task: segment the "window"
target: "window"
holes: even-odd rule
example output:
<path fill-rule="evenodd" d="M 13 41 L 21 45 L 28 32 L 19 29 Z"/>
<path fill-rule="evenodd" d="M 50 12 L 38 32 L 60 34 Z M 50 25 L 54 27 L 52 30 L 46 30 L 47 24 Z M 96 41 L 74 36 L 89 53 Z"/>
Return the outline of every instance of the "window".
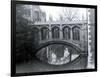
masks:
<path fill-rule="evenodd" d="M 35 27 L 33 29 L 33 38 L 34 42 L 38 42 L 40 38 L 39 37 L 39 29 Z"/>
<path fill-rule="evenodd" d="M 73 31 L 73 40 L 80 40 L 80 28 L 78 27 L 74 27 L 72 31 Z"/>
<path fill-rule="evenodd" d="M 58 39 L 59 37 L 59 28 L 57 27 L 53 27 L 52 30 L 52 38 L 54 39 Z"/>
<path fill-rule="evenodd" d="M 41 38 L 42 40 L 46 40 L 49 39 L 49 29 L 47 27 L 43 27 L 41 30 Z"/>
<path fill-rule="evenodd" d="M 63 38 L 67 40 L 70 39 L 70 28 L 68 27 L 64 27 L 63 30 Z"/>

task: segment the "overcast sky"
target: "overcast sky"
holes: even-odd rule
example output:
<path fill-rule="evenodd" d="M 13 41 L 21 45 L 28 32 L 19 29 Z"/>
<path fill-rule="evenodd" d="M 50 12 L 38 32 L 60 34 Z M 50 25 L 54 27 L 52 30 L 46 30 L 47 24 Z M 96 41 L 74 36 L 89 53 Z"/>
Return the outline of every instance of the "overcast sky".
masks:
<path fill-rule="evenodd" d="M 46 12 L 46 17 L 48 21 L 50 14 L 52 16 L 54 20 L 57 20 L 58 19 L 60 14 L 64 15 L 63 14 L 63 7 L 53 6 L 40 6 L 41 9 Z M 82 19 L 82 17 L 83 15 L 85 20 L 86 18 L 86 8 L 72 8 L 74 12 L 75 9 L 77 9 L 78 13 L 80 19 Z M 69 7 L 65 7 L 68 8 L 69 8 Z M 71 8 L 72 7 L 70 7 L 70 8 Z"/>

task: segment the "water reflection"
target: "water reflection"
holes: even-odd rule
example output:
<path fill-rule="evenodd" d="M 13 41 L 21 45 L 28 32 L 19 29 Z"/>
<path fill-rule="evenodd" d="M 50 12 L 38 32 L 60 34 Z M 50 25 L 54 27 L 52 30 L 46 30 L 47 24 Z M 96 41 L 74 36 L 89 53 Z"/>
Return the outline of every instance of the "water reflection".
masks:
<path fill-rule="evenodd" d="M 78 51 L 76 51 L 71 47 L 63 45 L 57 44 L 53 44 L 55 45 L 50 45 L 44 48 L 43 48 L 39 51 L 38 51 L 36 55 L 37 57 L 38 58 L 43 61 L 49 63 L 47 64 L 58 65 L 62 65 L 70 62 L 71 61 L 72 61 L 80 55 L 76 52 Z"/>

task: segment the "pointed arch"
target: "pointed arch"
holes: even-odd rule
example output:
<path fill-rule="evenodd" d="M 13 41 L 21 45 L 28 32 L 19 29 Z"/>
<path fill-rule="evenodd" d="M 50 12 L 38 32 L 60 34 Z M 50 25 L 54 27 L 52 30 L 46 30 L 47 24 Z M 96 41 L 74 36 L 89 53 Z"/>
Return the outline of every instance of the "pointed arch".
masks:
<path fill-rule="evenodd" d="M 73 40 L 80 40 L 80 28 L 76 26 L 72 28 L 73 38 Z"/>
<path fill-rule="evenodd" d="M 39 33 L 39 29 L 36 27 L 34 27 L 33 30 L 32 34 L 33 32 L 33 39 L 35 42 L 40 40 L 39 36 L 40 38 Z"/>
<path fill-rule="evenodd" d="M 67 40 L 70 39 L 70 27 L 67 26 L 63 28 L 63 38 Z"/>
<path fill-rule="evenodd" d="M 55 39 L 59 39 L 60 35 L 60 34 L 59 30 L 60 32 L 59 27 L 56 27 L 56 26 L 52 28 L 52 38 Z"/>
<path fill-rule="evenodd" d="M 49 39 L 49 29 L 47 27 L 43 27 L 42 29 L 41 27 L 41 38 L 42 40 L 46 40 Z"/>

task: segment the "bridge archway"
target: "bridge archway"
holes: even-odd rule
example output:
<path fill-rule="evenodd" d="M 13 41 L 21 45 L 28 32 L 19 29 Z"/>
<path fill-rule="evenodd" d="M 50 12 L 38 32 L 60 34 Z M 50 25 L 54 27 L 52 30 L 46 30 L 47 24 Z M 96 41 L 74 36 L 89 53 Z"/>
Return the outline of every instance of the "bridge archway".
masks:
<path fill-rule="evenodd" d="M 35 52 L 35 54 L 37 54 L 39 52 L 40 53 L 40 52 L 45 52 L 45 51 L 40 51 L 42 48 L 44 48 L 50 45 L 53 45 L 53 44 L 61 44 L 61 45 L 67 45 L 67 46 L 70 46 L 75 49 L 76 52 L 77 51 L 77 53 L 76 54 L 79 54 L 79 56 L 76 58 L 73 61 L 71 56 L 72 56 L 73 52 L 70 52 L 70 50 L 69 50 L 69 53 L 70 53 L 70 59 L 69 59 L 70 61 L 67 63 L 66 64 L 73 64 L 81 61 L 82 58 L 82 61 L 87 60 L 87 54 L 85 52 L 82 51 L 82 49 L 80 49 L 80 48 L 68 42 L 65 42 L 65 41 L 49 41 L 50 42 L 43 43 L 38 46 Z M 44 60 L 45 63 L 45 60 Z M 69 49 L 69 48 L 68 48 Z M 35 55 L 36 56 L 36 55 Z"/>
<path fill-rule="evenodd" d="M 68 42 L 62 41 L 49 41 L 44 43 L 43 43 L 38 46 L 35 50 L 35 53 L 45 47 L 50 46 L 48 45 L 58 44 L 65 45 L 69 46 L 73 48 L 79 53 L 81 54 L 82 53 L 83 54 L 82 48 L 81 50 L 79 47 Z"/>

